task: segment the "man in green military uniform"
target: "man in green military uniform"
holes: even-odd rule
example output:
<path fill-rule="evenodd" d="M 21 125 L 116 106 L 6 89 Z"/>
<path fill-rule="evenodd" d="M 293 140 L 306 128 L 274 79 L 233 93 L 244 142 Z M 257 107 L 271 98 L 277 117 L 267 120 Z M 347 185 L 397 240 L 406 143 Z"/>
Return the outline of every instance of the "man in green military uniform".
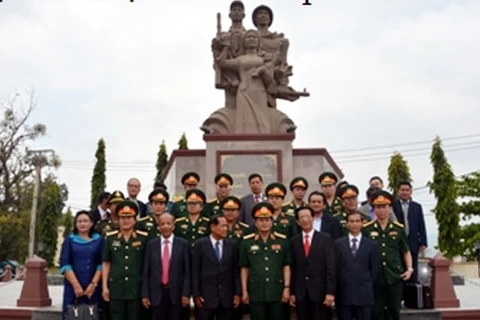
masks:
<path fill-rule="evenodd" d="M 216 198 L 209 200 L 207 204 L 204 212 L 207 217 L 209 217 L 217 214 L 221 214 L 221 209 L 220 204 L 224 198 L 230 195 L 233 183 L 233 178 L 229 174 L 225 173 L 220 173 L 215 177 L 214 181 L 216 185 Z"/>
<path fill-rule="evenodd" d="M 307 204 L 304 200 L 308 187 L 308 182 L 305 178 L 301 177 L 295 177 L 290 183 L 290 190 L 292 193 L 293 197 L 292 201 L 285 203 L 282 208 L 282 211 L 294 215 L 295 210 L 300 207 L 307 206 Z"/>
<path fill-rule="evenodd" d="M 102 273 L 102 296 L 105 301 L 110 302 L 110 315 L 112 320 L 131 320 L 142 319 L 141 294 L 140 290 L 142 277 L 144 252 L 148 238 L 148 233 L 134 229 L 139 209 L 135 202 L 126 200 L 118 204 L 116 211 L 119 218 L 119 230 L 109 232 L 106 236 L 103 256 Z"/>
<path fill-rule="evenodd" d="M 186 197 L 187 215 L 176 219 L 175 222 L 175 235 L 188 241 L 191 247 L 193 247 L 196 240 L 202 237 L 209 235 L 209 219 L 202 215 L 203 208 L 205 201 L 205 194 L 200 189 L 191 189 L 186 192 Z"/>
<path fill-rule="evenodd" d="M 287 191 L 285 186 L 283 184 L 276 182 L 270 184 L 266 187 L 265 192 L 267 198 L 267 202 L 271 204 L 274 208 L 273 217 L 273 230 L 280 233 L 284 235 L 289 239 L 298 233 L 298 226 L 296 222 L 294 213 L 286 212 L 282 212 L 282 206 Z"/>
<path fill-rule="evenodd" d="M 274 319 L 279 320 L 285 318 L 285 307 L 281 304 L 289 301 L 290 293 L 290 282 L 291 276 L 290 272 L 291 256 L 289 245 L 285 235 L 272 231 L 274 207 L 269 203 L 262 202 L 256 204 L 252 209 L 252 215 L 255 221 L 255 225 L 257 232 L 245 236 L 241 245 L 239 263 L 241 268 L 242 302 L 246 304 L 250 303 L 251 320 L 261 320 Z"/>
<path fill-rule="evenodd" d="M 98 221 L 95 227 L 95 231 L 103 236 L 107 233 L 111 231 L 118 230 L 119 226 L 118 221 L 119 221 L 118 217 L 116 213 L 116 208 L 118 204 L 125 200 L 125 198 L 122 192 L 116 189 L 111 195 L 107 203 L 108 205 L 109 216 L 108 219 Z"/>
<path fill-rule="evenodd" d="M 321 191 L 323 192 L 325 196 L 327 201 L 325 211 L 326 211 L 333 215 L 339 213 L 343 211 L 343 207 L 341 199 L 336 195 L 336 188 L 335 186 L 338 180 L 337 176 L 331 172 L 323 172 L 319 177 L 319 182 L 321 187 Z"/>
<path fill-rule="evenodd" d="M 138 221 L 137 225 L 137 229 L 142 230 L 149 233 L 149 239 L 159 236 L 160 232 L 158 228 L 159 224 L 159 220 L 161 215 L 166 212 L 167 204 L 169 200 L 169 195 L 167 191 L 163 189 L 155 189 L 150 193 L 149 198 L 149 202 L 151 206 L 152 215 L 147 216 L 142 218 Z"/>
<path fill-rule="evenodd" d="M 224 217 L 226 218 L 228 226 L 228 233 L 227 238 L 232 239 L 236 241 L 239 247 L 244 236 L 251 233 L 249 225 L 238 220 L 240 212 L 241 204 L 241 200 L 234 196 L 228 196 L 224 198 L 220 205 Z"/>
<path fill-rule="evenodd" d="M 376 192 L 373 196 L 373 204 L 376 220 L 366 223 L 363 228 L 363 234 L 367 237 L 377 242 L 380 246 L 382 263 L 380 271 L 375 284 L 374 293 L 375 303 L 372 320 L 400 320 L 401 303 L 403 296 L 403 281 L 407 281 L 411 276 L 413 272 L 412 263 L 412 259 L 406 234 L 403 225 L 397 222 L 393 222 L 389 220 L 390 208 L 393 202 L 393 197 L 387 192 L 382 190 Z M 403 265 L 407 266 L 407 271 L 404 270 Z"/>
<path fill-rule="evenodd" d="M 200 181 L 200 176 L 195 172 L 186 172 L 182 177 L 181 182 L 184 187 L 185 192 L 192 189 L 196 189 L 198 184 Z M 186 207 L 187 207 L 186 203 L 185 198 L 180 196 L 173 199 L 173 204 L 170 212 L 175 218 L 181 217 L 187 215 Z"/>
<path fill-rule="evenodd" d="M 347 216 L 349 213 L 358 212 L 361 214 L 362 220 L 365 223 L 371 220 L 370 216 L 359 211 L 358 210 L 358 196 L 359 192 L 357 187 L 353 185 L 348 184 L 339 190 L 339 195 L 343 202 L 343 210 L 333 215 L 340 223 L 342 231 L 342 236 L 348 235 L 349 231 L 346 225 L 347 220 Z"/>

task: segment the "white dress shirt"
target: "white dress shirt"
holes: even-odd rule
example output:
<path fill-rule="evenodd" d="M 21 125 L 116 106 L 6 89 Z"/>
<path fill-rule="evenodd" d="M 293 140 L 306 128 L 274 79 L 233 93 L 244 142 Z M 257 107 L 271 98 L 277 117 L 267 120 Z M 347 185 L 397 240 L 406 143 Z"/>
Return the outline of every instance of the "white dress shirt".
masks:
<path fill-rule="evenodd" d="M 319 216 L 314 216 L 313 219 L 313 229 L 319 232 L 321 232 L 322 223 L 322 219 L 323 215 Z"/>
<path fill-rule="evenodd" d="M 101 206 L 99 206 L 97 207 L 100 214 L 100 220 L 104 220 L 107 219 L 107 211 L 102 209 Z"/>
<path fill-rule="evenodd" d="M 356 244 L 357 246 L 357 250 L 358 250 L 361 240 L 362 236 L 361 232 L 359 235 L 355 236 L 353 236 L 350 232 L 348 236 L 349 240 L 349 247 L 352 248 L 353 244 L 353 243 L 352 239 L 356 238 L 357 240 Z"/>
<path fill-rule="evenodd" d="M 306 233 L 302 231 L 303 244 L 305 244 L 305 236 L 308 235 L 308 239 L 311 247 L 313 235 L 315 231 L 315 229 L 312 229 L 310 232 Z"/>

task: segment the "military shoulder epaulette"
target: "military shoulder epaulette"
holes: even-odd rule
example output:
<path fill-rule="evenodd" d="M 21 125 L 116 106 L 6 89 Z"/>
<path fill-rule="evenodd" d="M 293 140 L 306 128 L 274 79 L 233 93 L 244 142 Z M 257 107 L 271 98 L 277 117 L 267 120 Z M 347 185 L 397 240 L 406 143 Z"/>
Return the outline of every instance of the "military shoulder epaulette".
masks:
<path fill-rule="evenodd" d="M 372 221 L 370 221 L 364 224 L 363 227 L 366 227 L 371 225 L 376 221 L 374 220 Z"/>
<path fill-rule="evenodd" d="M 333 217 L 334 217 L 338 216 L 342 214 L 342 212 L 338 212 L 334 214 L 333 213 Z"/>
<path fill-rule="evenodd" d="M 238 222 L 239 224 L 240 225 L 246 228 L 250 228 L 251 227 L 247 224 L 243 222 Z"/>
<path fill-rule="evenodd" d="M 175 223 L 178 222 L 180 222 L 186 220 L 186 217 L 178 217 L 180 218 L 175 219 Z"/>
<path fill-rule="evenodd" d="M 172 200 L 173 203 L 175 203 L 179 202 L 183 200 L 183 196 L 179 195 L 175 196 L 174 197 Z"/>
<path fill-rule="evenodd" d="M 295 217 L 295 216 L 294 212 L 290 211 L 286 211 L 288 212 L 285 212 L 285 214 L 291 217 Z"/>
<path fill-rule="evenodd" d="M 244 236 L 243 239 L 245 240 L 253 238 L 255 235 L 255 233 L 251 233 L 249 234 Z"/>
<path fill-rule="evenodd" d="M 287 238 L 286 235 L 276 232 L 274 232 L 274 235 L 282 239 L 286 239 Z"/>
<path fill-rule="evenodd" d="M 113 230 L 115 231 L 111 231 L 106 233 L 106 237 L 118 234 L 120 232 L 117 230 Z"/>
<path fill-rule="evenodd" d="M 210 219 L 206 217 L 204 217 L 200 218 L 203 219 L 203 220 L 208 222 L 209 220 L 210 222 Z"/>
<path fill-rule="evenodd" d="M 148 236 L 148 233 L 140 230 L 135 230 L 135 232 L 143 236 Z"/>
<path fill-rule="evenodd" d="M 217 201 L 217 198 L 213 198 L 215 199 L 212 199 L 206 202 L 208 203 L 209 203 L 209 204 L 214 202 Z"/>
<path fill-rule="evenodd" d="M 291 202 L 285 202 L 287 203 L 283 203 L 282 206 L 283 207 L 291 205 Z"/>
<path fill-rule="evenodd" d="M 397 221 L 393 221 L 392 223 L 402 228 L 404 228 L 404 225 Z"/>
<path fill-rule="evenodd" d="M 151 220 L 152 219 L 151 216 L 146 216 L 141 218 L 140 217 L 139 221 L 143 221 L 142 222 L 147 220 Z"/>

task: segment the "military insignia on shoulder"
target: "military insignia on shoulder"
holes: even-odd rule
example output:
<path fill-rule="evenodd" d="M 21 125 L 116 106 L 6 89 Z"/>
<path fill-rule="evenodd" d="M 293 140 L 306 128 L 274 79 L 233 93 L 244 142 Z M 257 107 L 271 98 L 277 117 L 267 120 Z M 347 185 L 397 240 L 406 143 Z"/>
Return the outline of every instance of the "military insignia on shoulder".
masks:
<path fill-rule="evenodd" d="M 294 211 L 293 209 L 289 209 L 288 211 L 287 209 L 286 215 L 293 217 L 295 216 Z"/>
<path fill-rule="evenodd" d="M 172 201 L 174 203 L 175 203 L 179 202 L 183 200 L 183 196 L 179 195 L 178 195 L 174 197 Z"/>
<path fill-rule="evenodd" d="M 135 232 L 143 236 L 148 236 L 148 233 L 144 231 L 139 230 L 135 230 Z"/>
<path fill-rule="evenodd" d="M 205 221 L 209 222 L 210 220 L 210 219 L 206 217 L 202 217 L 202 220 Z"/>
<path fill-rule="evenodd" d="M 106 237 L 118 234 L 120 232 L 117 230 L 109 232 L 106 233 Z"/>
<path fill-rule="evenodd" d="M 278 237 L 282 239 L 286 239 L 287 238 L 286 235 L 276 232 L 274 232 L 274 234 L 277 238 Z"/>
<path fill-rule="evenodd" d="M 336 217 L 342 214 L 341 212 L 336 212 L 338 213 L 333 214 L 333 217 Z"/>
<path fill-rule="evenodd" d="M 404 228 L 404 225 L 400 223 L 397 221 L 393 221 L 392 223 L 397 226 L 403 228 Z"/>
<path fill-rule="evenodd" d="M 187 220 L 186 219 L 186 217 L 178 217 L 180 218 L 175 219 L 175 223 L 179 222 Z"/>
<path fill-rule="evenodd" d="M 148 221 L 146 220 L 151 221 L 152 217 L 151 219 L 151 216 L 146 216 L 139 219 L 139 221 L 143 221 L 142 222 L 144 221 Z"/>
<path fill-rule="evenodd" d="M 247 228 L 251 227 L 249 225 L 243 222 L 238 222 L 239 225 L 243 227 Z"/>
<path fill-rule="evenodd" d="M 251 233 L 251 234 L 246 235 L 242 238 L 245 240 L 253 238 L 255 235 L 255 233 Z"/>
<path fill-rule="evenodd" d="M 217 198 L 215 198 L 207 202 L 208 204 L 212 204 L 217 201 Z"/>
<path fill-rule="evenodd" d="M 287 203 L 283 203 L 282 206 L 283 207 L 289 206 L 291 203 L 289 202 L 285 202 Z"/>
<path fill-rule="evenodd" d="M 365 227 L 372 225 L 374 222 L 374 221 L 370 221 L 366 223 L 362 226 Z"/>

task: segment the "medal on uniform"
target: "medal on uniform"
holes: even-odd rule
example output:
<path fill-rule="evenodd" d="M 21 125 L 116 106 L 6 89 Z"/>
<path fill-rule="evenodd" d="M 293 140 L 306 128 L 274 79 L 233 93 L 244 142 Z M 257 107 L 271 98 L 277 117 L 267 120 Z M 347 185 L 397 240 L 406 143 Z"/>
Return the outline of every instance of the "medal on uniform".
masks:
<path fill-rule="evenodd" d="M 132 245 L 133 247 L 137 247 L 142 245 L 142 242 L 140 241 L 136 241 L 132 243 Z"/>
<path fill-rule="evenodd" d="M 120 241 L 116 240 L 112 242 L 112 246 L 114 247 L 118 247 L 121 246 L 121 245 Z"/>
<path fill-rule="evenodd" d="M 370 234 L 370 237 L 377 237 L 379 235 L 378 232 L 374 231 L 373 230 Z"/>
<path fill-rule="evenodd" d="M 259 246 L 257 245 L 252 245 L 250 248 L 251 251 L 258 251 L 259 250 Z"/>
<path fill-rule="evenodd" d="M 281 249 L 281 245 L 279 244 L 274 244 L 271 246 L 272 250 L 280 250 Z"/>

